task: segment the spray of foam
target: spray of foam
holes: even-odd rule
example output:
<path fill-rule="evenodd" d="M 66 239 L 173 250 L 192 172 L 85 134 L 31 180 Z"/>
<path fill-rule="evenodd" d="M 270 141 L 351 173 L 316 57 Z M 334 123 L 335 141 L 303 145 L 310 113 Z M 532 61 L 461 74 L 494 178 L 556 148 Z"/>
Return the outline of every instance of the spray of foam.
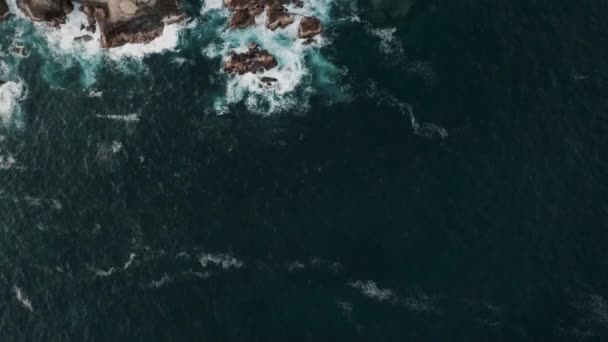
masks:
<path fill-rule="evenodd" d="M 231 50 L 242 53 L 250 41 L 254 42 L 274 55 L 278 63 L 277 67 L 257 74 L 231 75 L 227 82 L 225 97 L 216 100 L 215 109 L 219 114 L 227 111 L 228 105 L 243 102 L 251 112 L 264 114 L 293 109 L 306 110 L 309 96 L 315 91 L 311 84 L 312 77 L 311 73 L 325 75 L 334 75 L 340 71 L 320 55 L 318 48 L 328 43 L 327 37 L 317 37 L 317 43 L 305 46 L 298 37 L 298 29 L 302 16 L 316 16 L 326 27 L 329 23 L 332 0 L 314 0 L 306 2 L 302 8 L 291 5 L 287 6 L 288 12 L 296 15 L 294 23 L 285 28 L 272 31 L 265 27 L 266 16 L 264 12 L 256 18 L 256 23 L 252 27 L 240 30 L 227 28 L 225 21 L 209 20 L 215 24 L 220 23 L 214 35 L 220 38 L 209 43 L 202 53 L 209 58 L 220 58 L 224 63 L 228 58 Z M 223 7 L 221 0 L 206 0 L 202 12 L 206 16 L 227 18 L 230 14 Z M 264 76 L 278 80 L 270 84 L 266 84 L 261 81 Z"/>
<path fill-rule="evenodd" d="M 15 124 L 19 126 L 18 118 L 20 117 L 20 107 L 17 103 L 25 98 L 24 91 L 24 87 L 22 81 L 9 81 L 0 86 L 0 123 L 3 125 Z"/>

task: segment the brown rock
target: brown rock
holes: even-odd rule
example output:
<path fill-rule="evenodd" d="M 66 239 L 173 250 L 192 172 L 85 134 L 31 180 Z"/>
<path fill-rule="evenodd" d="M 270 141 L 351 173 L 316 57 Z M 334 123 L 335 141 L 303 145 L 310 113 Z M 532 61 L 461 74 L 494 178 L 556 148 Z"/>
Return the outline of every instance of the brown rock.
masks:
<path fill-rule="evenodd" d="M 283 5 L 277 2 L 273 3 L 266 8 L 267 18 L 266 27 L 273 31 L 278 28 L 284 28 L 288 26 L 294 22 L 294 18 L 291 14 L 287 13 Z"/>
<path fill-rule="evenodd" d="M 2 21 L 6 19 L 10 14 L 8 6 L 6 2 L 6 0 L 0 0 L 0 21 Z"/>
<path fill-rule="evenodd" d="M 233 12 L 230 22 L 230 27 L 233 28 L 240 28 L 240 29 L 249 27 L 255 24 L 255 16 L 251 14 L 249 10 L 238 10 Z"/>
<path fill-rule="evenodd" d="M 314 17 L 303 17 L 300 23 L 298 34 L 300 38 L 306 39 L 314 37 L 322 32 L 322 27 L 321 23 L 319 19 Z"/>
<path fill-rule="evenodd" d="M 271 69 L 277 66 L 278 64 L 275 57 L 266 50 L 261 50 L 255 43 L 250 43 L 248 51 L 240 54 L 232 51 L 229 59 L 224 66 L 224 70 L 228 73 L 237 73 L 240 75 L 244 74 L 248 72 L 255 73 Z"/>
<path fill-rule="evenodd" d="M 89 24 L 88 31 L 95 31 L 95 21 L 100 30 L 100 45 L 105 48 L 118 47 L 130 43 L 139 43 L 146 44 L 163 34 L 164 26 L 183 20 L 185 16 L 178 6 L 177 0 L 140 1 L 136 4 L 133 0 L 128 3 L 114 0 L 107 4 L 98 2 L 94 0 L 83 0 L 83 11 L 87 16 Z"/>
<path fill-rule="evenodd" d="M 46 22 L 54 26 L 65 23 L 66 15 L 73 10 L 73 3 L 69 0 L 17 0 L 17 5 L 25 15 L 36 21 Z"/>

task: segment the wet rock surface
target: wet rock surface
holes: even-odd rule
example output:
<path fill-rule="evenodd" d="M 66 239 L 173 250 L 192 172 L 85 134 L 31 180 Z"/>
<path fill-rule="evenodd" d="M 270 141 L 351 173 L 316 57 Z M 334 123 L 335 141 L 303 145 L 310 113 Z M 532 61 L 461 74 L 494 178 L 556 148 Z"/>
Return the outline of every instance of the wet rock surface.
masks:
<path fill-rule="evenodd" d="M 6 2 L 6 0 L 0 0 L 0 21 L 2 21 L 6 19 L 10 14 L 8 6 Z"/>
<path fill-rule="evenodd" d="M 310 39 L 318 35 L 322 32 L 322 27 L 321 23 L 319 19 L 314 17 L 303 17 L 300 24 L 298 31 L 298 36 L 303 39 Z M 307 40 L 308 45 L 310 42 Z"/>
<path fill-rule="evenodd" d="M 17 5 L 25 15 L 36 21 L 46 22 L 54 26 L 58 26 L 61 24 L 65 23 L 66 15 L 73 10 L 73 3 L 69 0 L 17 0 Z"/>
<path fill-rule="evenodd" d="M 140 43 L 145 44 L 162 35 L 165 25 L 174 23 L 183 19 L 184 15 L 180 10 L 176 0 L 153 0 L 136 2 L 129 0 L 107 0 L 103 2 L 96 0 L 83 0 L 82 11 L 87 15 L 87 31 L 95 32 L 97 25 L 100 32 L 100 45 L 105 48 L 118 47 L 130 43 Z"/>
<path fill-rule="evenodd" d="M 253 43 L 250 43 L 247 51 L 243 53 L 237 53 L 232 51 L 229 60 L 225 63 L 224 70 L 230 74 L 236 73 L 240 75 L 247 73 L 256 73 L 271 69 L 278 65 L 276 58 L 266 50 L 260 49 L 258 45 Z"/>

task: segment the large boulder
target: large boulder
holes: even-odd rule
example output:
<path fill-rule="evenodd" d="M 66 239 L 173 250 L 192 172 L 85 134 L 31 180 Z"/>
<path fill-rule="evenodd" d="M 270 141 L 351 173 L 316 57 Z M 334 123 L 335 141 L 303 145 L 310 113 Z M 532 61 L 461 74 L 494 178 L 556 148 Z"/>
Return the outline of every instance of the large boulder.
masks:
<path fill-rule="evenodd" d="M 104 48 L 114 48 L 130 43 L 139 43 L 146 44 L 163 34 L 165 25 L 181 21 L 185 17 L 178 7 L 177 0 L 168 0 L 142 1 L 136 2 L 132 0 L 108 0 L 107 4 L 101 3 L 95 0 L 84 0 L 82 9 L 87 16 L 88 24 L 87 28 L 94 32 L 96 23 L 100 32 L 100 45 Z"/>
<path fill-rule="evenodd" d="M 278 65 L 276 58 L 266 50 L 261 50 L 255 43 L 250 43 L 249 46 L 248 51 L 240 54 L 232 51 L 230 57 L 224 66 L 224 70 L 228 73 L 236 73 L 240 75 L 247 73 L 255 73 L 274 68 Z"/>
<path fill-rule="evenodd" d="M 255 25 L 255 16 L 248 10 L 237 10 L 233 12 L 230 21 L 230 28 L 237 28 L 241 29 L 249 27 Z"/>
<path fill-rule="evenodd" d="M 65 23 L 66 15 L 73 10 L 73 3 L 69 0 L 17 0 L 17 5 L 25 15 L 36 21 L 46 22 L 55 26 Z"/>
<path fill-rule="evenodd" d="M 273 31 L 278 28 L 284 28 L 288 26 L 294 22 L 294 16 L 288 13 L 285 8 L 280 2 L 277 1 L 269 5 L 268 5 L 266 10 L 267 18 L 266 27 Z"/>
<path fill-rule="evenodd" d="M 322 27 L 321 23 L 319 19 L 314 17 L 303 17 L 301 20 L 298 32 L 299 37 L 303 39 L 309 39 L 321 33 L 322 31 Z"/>
<path fill-rule="evenodd" d="M 5 0 L 0 0 L 0 21 L 2 21 L 7 18 L 10 14 L 8 6 Z"/>

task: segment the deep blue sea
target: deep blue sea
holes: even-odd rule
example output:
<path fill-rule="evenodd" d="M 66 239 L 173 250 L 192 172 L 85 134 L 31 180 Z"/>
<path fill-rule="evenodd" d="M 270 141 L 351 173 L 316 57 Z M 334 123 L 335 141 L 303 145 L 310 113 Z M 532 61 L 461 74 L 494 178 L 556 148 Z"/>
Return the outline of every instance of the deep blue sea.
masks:
<path fill-rule="evenodd" d="M 296 41 L 296 27 L 270 32 L 261 23 L 244 31 L 227 30 L 222 0 L 183 0 L 189 21 L 165 28 L 164 35 L 148 45 L 101 51 L 95 41 L 84 44 L 72 41 L 79 34 L 82 15 L 74 11 L 60 30 L 32 23 L 17 12 L 14 0 L 8 2 L 17 15 L 0 24 L 0 79 L 9 81 L 0 87 L 0 341 L 203 341 L 207 342 L 366 341 L 531 341 L 608 341 L 608 2 L 603 0 L 305 0 L 299 13 L 318 16 L 326 27 L 320 40 L 307 47 Z M 223 58 L 253 40 L 277 56 L 279 67 L 266 73 L 280 81 L 272 87 L 261 87 L 255 75 L 229 76 L 222 71 Z M 25 56 L 14 53 L 14 47 L 25 47 Z"/>

